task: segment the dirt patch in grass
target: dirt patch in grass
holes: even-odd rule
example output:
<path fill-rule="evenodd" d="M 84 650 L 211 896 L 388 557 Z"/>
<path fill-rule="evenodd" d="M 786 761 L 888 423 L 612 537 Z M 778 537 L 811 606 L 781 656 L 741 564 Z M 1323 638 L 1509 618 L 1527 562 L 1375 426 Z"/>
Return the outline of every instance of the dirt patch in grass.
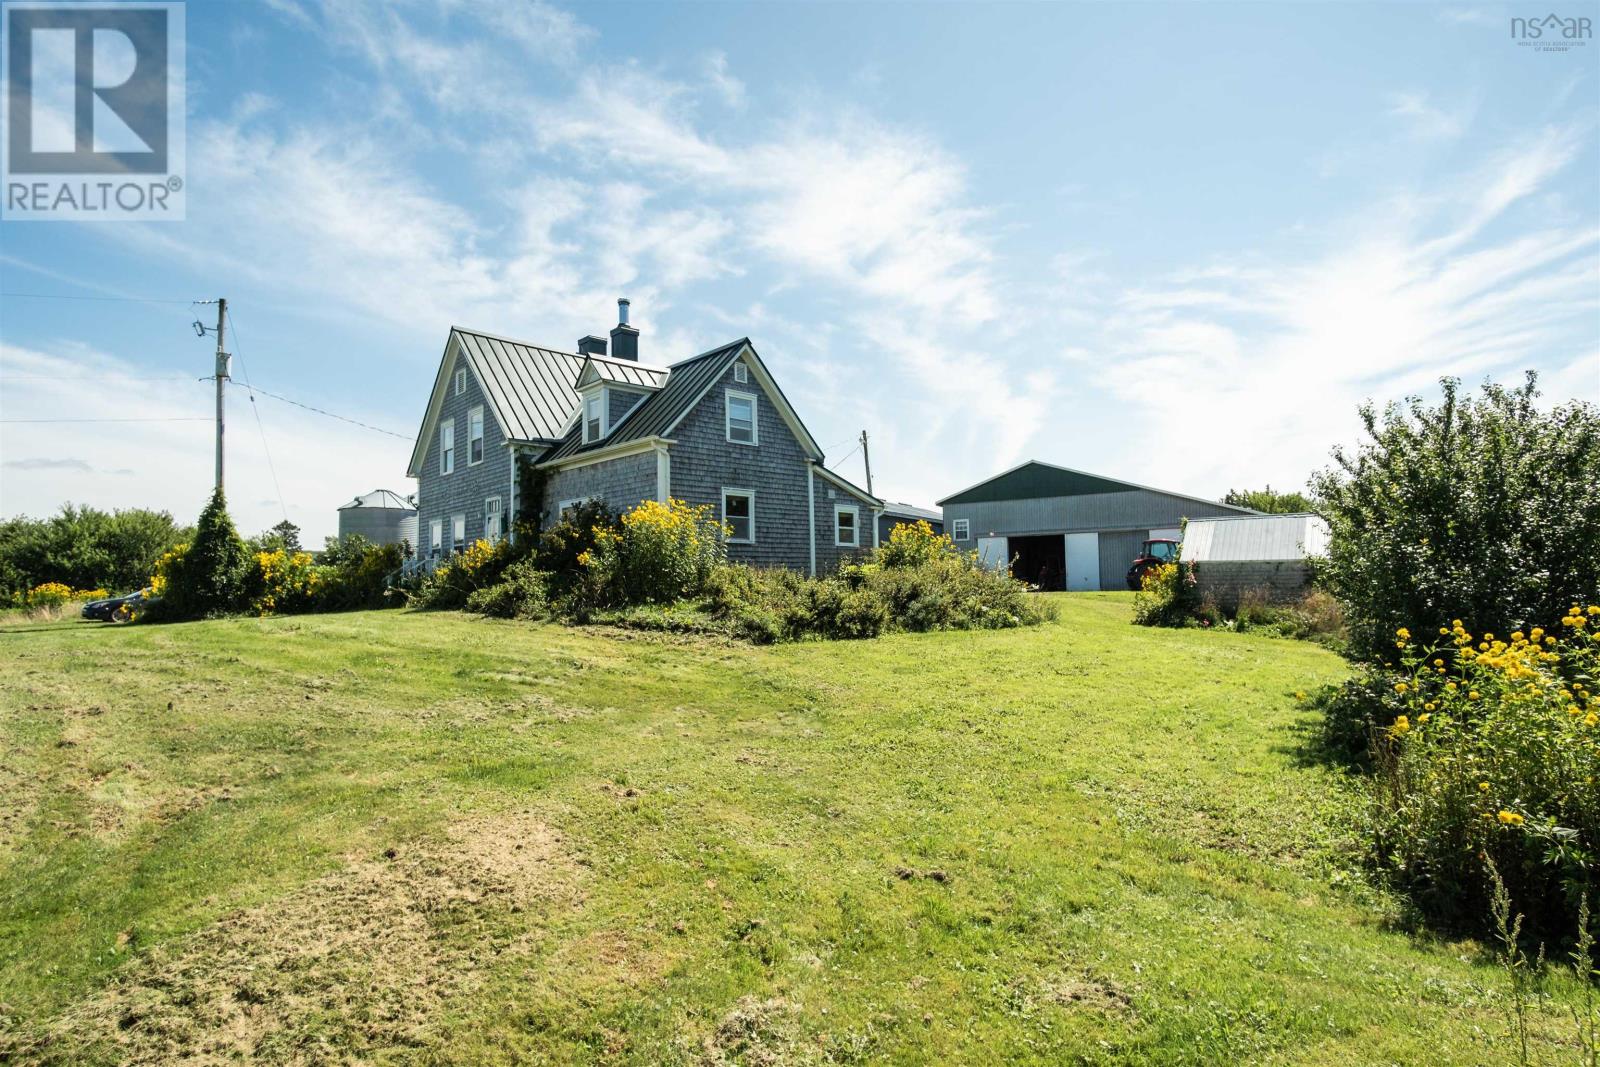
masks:
<path fill-rule="evenodd" d="M 704 1066 L 742 1064 L 754 1067 L 774 1067 L 799 1061 L 798 1007 L 779 996 L 764 1000 L 754 996 L 746 996 L 739 999 L 731 1010 L 724 1015 L 703 1046 L 701 1061 Z"/>
<path fill-rule="evenodd" d="M 1085 1009 L 1107 1015 L 1133 1016 L 1134 1012 L 1132 1001 L 1128 993 L 1113 983 L 1087 976 L 1071 976 L 1063 975 L 1046 982 L 1043 987 L 1045 999 L 1065 1007 Z"/>
<path fill-rule="evenodd" d="M 485 818 L 458 825 L 438 844 L 396 846 L 375 857 L 359 859 L 270 903 L 230 916 L 195 934 L 156 947 L 133 961 L 112 984 L 45 1024 L 0 1035 L 0 1062 L 47 1063 L 113 1060 L 120 1063 L 311 1062 L 363 1060 L 381 1052 L 428 1047 L 445 1003 L 474 989 L 497 959 L 526 950 L 539 923 L 520 912 L 560 913 L 583 904 L 580 868 L 571 860 L 560 834 L 530 814 Z"/>

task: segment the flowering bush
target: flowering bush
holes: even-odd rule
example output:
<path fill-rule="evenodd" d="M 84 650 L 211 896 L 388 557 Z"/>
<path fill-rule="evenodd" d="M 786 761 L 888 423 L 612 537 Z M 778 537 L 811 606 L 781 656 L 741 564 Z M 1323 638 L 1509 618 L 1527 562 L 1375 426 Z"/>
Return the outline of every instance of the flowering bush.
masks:
<path fill-rule="evenodd" d="M 433 571 L 423 583 L 412 599 L 418 606 L 439 609 L 459 609 L 465 607 L 472 593 L 495 584 L 515 557 L 511 543 L 505 540 L 491 541 L 479 539 Z"/>
<path fill-rule="evenodd" d="M 104 589 L 75 590 L 68 585 L 58 582 L 45 582 L 36 586 L 25 595 L 23 606 L 31 608 L 47 608 L 58 607 L 74 601 L 84 601 L 103 598 L 109 595 Z"/>
<path fill-rule="evenodd" d="M 877 563 L 886 568 L 916 567 L 959 552 L 949 537 L 934 532 L 930 524 L 923 519 L 911 524 L 901 523 L 894 526 L 887 543 L 880 545 L 876 555 Z"/>
<path fill-rule="evenodd" d="M 694 506 L 673 498 L 666 503 L 648 500 L 622 515 L 619 527 L 596 529 L 594 546 L 576 558 L 592 577 L 591 590 L 607 604 L 665 603 L 702 594 L 713 568 L 724 559 L 727 528 L 716 519 L 711 505 Z"/>
<path fill-rule="evenodd" d="M 1561 620 L 1561 635 L 1535 627 L 1500 638 L 1491 632 L 1475 635 L 1459 620 L 1438 629 L 1438 640 L 1423 644 L 1402 626 L 1393 641 L 1402 668 L 1392 679 L 1394 717 L 1374 730 L 1375 844 L 1381 865 L 1434 915 L 1456 921 L 1482 917 L 1491 895 L 1483 857 L 1493 859 L 1513 897 L 1534 926 L 1570 934 L 1581 893 L 1600 900 L 1600 694 L 1600 605 L 1572 606 Z"/>
<path fill-rule="evenodd" d="M 148 586 L 153 596 L 164 596 L 169 588 L 174 574 L 180 570 L 189 548 L 188 543 L 180 543 L 160 556 L 156 562 Z"/>
<path fill-rule="evenodd" d="M 1164 563 L 1145 572 L 1134 600 L 1134 622 L 1139 625 L 1177 627 L 1185 626 L 1194 619 L 1199 608 L 1199 601 L 1196 578 L 1192 566 L 1181 562 Z"/>
<path fill-rule="evenodd" d="M 280 549 L 255 553 L 249 581 L 251 596 L 251 610 L 260 615 L 304 613 L 314 609 L 321 578 L 312 556 L 305 552 L 290 552 Z"/>

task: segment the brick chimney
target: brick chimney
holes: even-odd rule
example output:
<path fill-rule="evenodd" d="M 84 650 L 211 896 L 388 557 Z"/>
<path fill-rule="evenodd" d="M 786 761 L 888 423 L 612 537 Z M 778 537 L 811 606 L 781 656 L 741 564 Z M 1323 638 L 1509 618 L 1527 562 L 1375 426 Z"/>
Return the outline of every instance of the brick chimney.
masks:
<path fill-rule="evenodd" d="M 630 300 L 621 297 L 618 301 L 618 325 L 610 331 L 611 345 L 611 353 L 614 358 L 637 362 L 639 357 L 638 352 L 638 343 L 639 331 L 628 324 Z"/>

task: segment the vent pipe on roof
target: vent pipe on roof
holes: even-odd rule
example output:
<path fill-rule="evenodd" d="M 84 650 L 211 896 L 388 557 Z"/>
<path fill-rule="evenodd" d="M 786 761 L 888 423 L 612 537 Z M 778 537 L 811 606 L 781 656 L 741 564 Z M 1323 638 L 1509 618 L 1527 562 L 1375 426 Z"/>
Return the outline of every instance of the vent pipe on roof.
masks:
<path fill-rule="evenodd" d="M 611 344 L 611 354 L 614 358 L 638 362 L 638 343 L 639 331 L 628 324 L 628 318 L 630 302 L 627 298 L 619 298 L 618 303 L 618 325 L 610 332 Z"/>

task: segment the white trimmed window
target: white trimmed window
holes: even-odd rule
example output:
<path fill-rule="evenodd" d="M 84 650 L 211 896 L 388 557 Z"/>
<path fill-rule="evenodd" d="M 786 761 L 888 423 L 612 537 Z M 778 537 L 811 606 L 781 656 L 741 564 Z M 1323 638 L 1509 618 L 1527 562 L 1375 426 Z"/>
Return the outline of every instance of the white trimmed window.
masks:
<path fill-rule="evenodd" d="M 430 522 L 430 551 L 433 556 L 438 556 L 442 550 L 443 528 L 443 519 L 435 519 Z"/>
<path fill-rule="evenodd" d="M 859 547 L 860 543 L 859 531 L 860 511 L 856 505 L 835 504 L 835 545 L 839 547 Z"/>
<path fill-rule="evenodd" d="M 604 403 L 602 392 L 597 391 L 585 398 L 583 439 L 586 444 L 601 438 L 603 431 Z"/>
<path fill-rule="evenodd" d="M 471 408 L 468 414 L 468 460 L 469 466 L 481 463 L 484 457 L 484 410 L 482 406 Z"/>
<path fill-rule="evenodd" d="M 965 518 L 958 518 L 953 521 L 953 540 L 957 540 L 964 541 L 970 539 L 970 520 Z"/>
<path fill-rule="evenodd" d="M 578 509 L 586 502 L 588 498 L 572 498 L 560 502 L 558 508 L 558 519 L 563 522 L 572 520 L 575 516 Z"/>
<path fill-rule="evenodd" d="M 455 466 L 455 420 L 451 419 L 440 424 L 440 475 L 446 475 L 453 473 Z"/>
<path fill-rule="evenodd" d="M 746 364 L 741 361 L 734 365 L 733 376 L 736 383 L 744 384 L 748 382 L 748 368 Z"/>
<path fill-rule="evenodd" d="M 725 424 L 726 438 L 729 442 L 752 445 L 758 445 L 757 398 L 752 394 L 729 390 L 725 395 Z"/>
<path fill-rule="evenodd" d="M 466 392 L 467 374 L 466 369 L 460 369 L 456 371 L 455 380 L 455 396 L 461 396 Z"/>
<path fill-rule="evenodd" d="M 458 514 L 451 517 L 452 539 L 452 551 L 459 553 L 464 551 L 466 546 L 466 514 Z"/>
<path fill-rule="evenodd" d="M 754 493 L 750 490 L 731 488 L 722 488 L 722 520 L 729 529 L 728 539 L 729 543 L 751 544 L 755 542 L 756 536 L 754 508 Z"/>
<path fill-rule="evenodd" d="M 500 496 L 486 498 L 484 512 L 484 538 L 492 542 L 500 540 L 503 535 L 503 501 Z"/>

